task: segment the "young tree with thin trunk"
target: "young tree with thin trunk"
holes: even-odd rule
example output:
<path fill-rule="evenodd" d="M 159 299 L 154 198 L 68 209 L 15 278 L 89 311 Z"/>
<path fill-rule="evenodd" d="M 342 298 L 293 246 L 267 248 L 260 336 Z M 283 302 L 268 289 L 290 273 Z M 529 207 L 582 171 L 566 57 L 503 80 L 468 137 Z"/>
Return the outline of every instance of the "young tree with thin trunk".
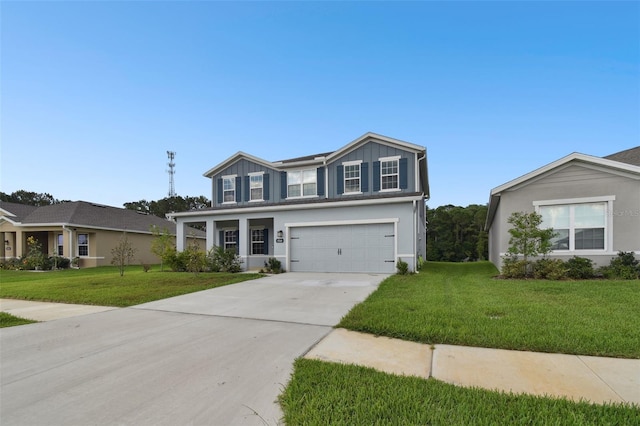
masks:
<path fill-rule="evenodd" d="M 111 264 L 117 266 L 121 277 L 124 275 L 125 266 L 129 265 L 133 259 L 135 255 L 136 250 L 129 241 L 125 231 L 123 233 L 119 242 L 111 251 L 112 257 Z"/>

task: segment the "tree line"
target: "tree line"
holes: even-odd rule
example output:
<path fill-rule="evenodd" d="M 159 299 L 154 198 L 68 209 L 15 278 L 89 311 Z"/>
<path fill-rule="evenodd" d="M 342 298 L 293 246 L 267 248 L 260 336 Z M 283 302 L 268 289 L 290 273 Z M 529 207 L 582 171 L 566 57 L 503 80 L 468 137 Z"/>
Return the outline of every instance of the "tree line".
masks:
<path fill-rule="evenodd" d="M 164 218 L 169 213 L 186 211 L 208 207 L 212 204 L 205 196 L 187 196 L 185 197 L 179 196 L 168 197 L 155 201 L 148 201 L 144 199 L 137 201 L 127 202 L 123 204 L 124 208 L 153 215 Z M 71 201 L 69 200 L 59 200 L 48 193 L 38 193 L 24 190 L 20 190 L 7 194 L 0 191 L 0 201 L 9 202 L 40 207 L 50 205 L 58 204 Z"/>

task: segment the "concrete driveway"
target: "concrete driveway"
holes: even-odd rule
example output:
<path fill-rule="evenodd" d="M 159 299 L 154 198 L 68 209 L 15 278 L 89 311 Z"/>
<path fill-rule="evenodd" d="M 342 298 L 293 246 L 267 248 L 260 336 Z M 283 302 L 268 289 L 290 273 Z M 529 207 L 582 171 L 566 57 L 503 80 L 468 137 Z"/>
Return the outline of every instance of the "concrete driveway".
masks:
<path fill-rule="evenodd" d="M 145 425 L 276 425 L 282 414 L 276 400 L 289 379 L 293 361 L 326 335 L 350 308 L 366 298 L 386 276 L 381 274 L 317 274 L 287 273 L 127 308 L 0 330 L 0 425 Z"/>

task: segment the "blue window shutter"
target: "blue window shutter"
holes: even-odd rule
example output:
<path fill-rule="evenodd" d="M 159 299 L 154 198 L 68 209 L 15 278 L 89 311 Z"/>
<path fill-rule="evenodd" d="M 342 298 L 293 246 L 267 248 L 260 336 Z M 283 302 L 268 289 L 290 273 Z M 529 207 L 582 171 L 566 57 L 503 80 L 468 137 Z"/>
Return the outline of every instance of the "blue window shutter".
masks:
<path fill-rule="evenodd" d="M 406 158 L 401 158 L 399 161 L 399 183 L 400 189 L 407 189 L 408 187 L 408 159 Z"/>
<path fill-rule="evenodd" d="M 219 178 L 217 181 L 217 200 L 218 204 L 221 204 L 223 201 L 223 182 L 222 178 Z"/>
<path fill-rule="evenodd" d="M 241 181 L 242 181 L 241 177 L 237 176 L 235 180 L 235 184 L 236 200 L 238 203 L 242 201 L 241 186 Z"/>
<path fill-rule="evenodd" d="M 360 177 L 361 188 L 361 192 L 365 193 L 369 191 L 369 180 L 368 167 L 368 163 L 365 162 L 361 164 Z"/>
<path fill-rule="evenodd" d="M 280 174 L 281 192 L 281 197 L 283 200 L 287 198 L 287 172 L 283 170 Z"/>
<path fill-rule="evenodd" d="M 267 173 L 266 172 L 263 176 L 263 199 L 265 200 L 269 200 L 270 195 L 269 188 L 269 176 L 271 176 Z"/>
<path fill-rule="evenodd" d="M 373 183 L 372 188 L 374 192 L 380 191 L 381 185 L 381 165 L 380 161 L 376 161 L 374 162 L 373 163 Z"/>
<path fill-rule="evenodd" d="M 219 247 L 220 247 L 224 248 L 225 244 L 224 243 L 224 231 L 220 230 L 222 231 L 219 231 Z"/>
<path fill-rule="evenodd" d="M 237 256 L 239 253 L 239 230 L 236 230 L 234 231 L 235 235 L 236 244 L 235 246 Z"/>
<path fill-rule="evenodd" d="M 244 197 L 244 201 L 249 201 L 250 199 L 250 178 L 249 176 L 245 176 L 245 186 Z"/>
<path fill-rule="evenodd" d="M 320 196 L 324 196 L 325 192 L 324 167 L 319 167 L 317 170 L 317 195 Z"/>
<path fill-rule="evenodd" d="M 264 237 L 263 251 L 264 255 L 268 255 L 269 253 L 269 248 L 268 233 L 269 235 L 268 229 L 264 229 Z"/>
<path fill-rule="evenodd" d="M 337 194 L 343 194 L 344 192 L 344 166 L 340 165 L 339 164 L 336 168 L 337 182 Z"/>

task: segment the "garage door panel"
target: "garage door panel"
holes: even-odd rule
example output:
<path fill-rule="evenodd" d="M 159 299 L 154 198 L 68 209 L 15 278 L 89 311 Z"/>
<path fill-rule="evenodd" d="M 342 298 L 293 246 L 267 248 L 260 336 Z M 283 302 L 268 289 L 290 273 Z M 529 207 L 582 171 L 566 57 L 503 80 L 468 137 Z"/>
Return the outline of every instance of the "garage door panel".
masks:
<path fill-rule="evenodd" d="M 370 224 L 302 227 L 290 228 L 290 271 L 329 272 L 362 272 L 393 273 L 395 269 L 394 253 L 395 247 L 394 224 Z"/>

